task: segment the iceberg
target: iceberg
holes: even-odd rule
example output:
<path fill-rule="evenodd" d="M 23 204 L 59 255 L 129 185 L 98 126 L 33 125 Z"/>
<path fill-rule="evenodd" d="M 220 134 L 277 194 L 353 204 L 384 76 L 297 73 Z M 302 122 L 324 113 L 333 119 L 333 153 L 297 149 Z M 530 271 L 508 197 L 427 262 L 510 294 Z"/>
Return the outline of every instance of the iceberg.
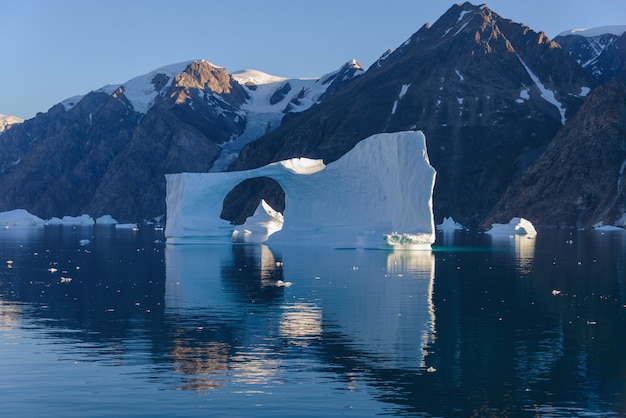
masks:
<path fill-rule="evenodd" d="M 54 217 L 46 221 L 46 225 L 55 225 L 78 226 L 91 226 L 95 224 L 94 220 L 90 215 L 84 214 L 80 216 L 63 216 L 63 218 Z"/>
<path fill-rule="evenodd" d="M 233 233 L 233 240 L 239 242 L 246 242 L 263 243 L 274 233 L 282 229 L 284 222 L 283 214 L 273 209 L 264 199 L 262 199 L 254 214 L 250 217 L 246 219 L 246 221 L 243 225 L 236 227 Z"/>
<path fill-rule="evenodd" d="M 42 226 L 45 224 L 45 221 L 23 209 L 16 209 L 5 212 L 0 213 L 0 226 L 7 228 L 12 227 Z"/>
<path fill-rule="evenodd" d="M 442 223 L 436 226 L 436 229 L 439 230 L 447 232 L 452 231 L 465 229 L 465 227 L 461 224 L 457 222 L 451 217 L 444 217 Z"/>
<path fill-rule="evenodd" d="M 532 223 L 524 218 L 515 217 L 507 224 L 502 224 L 494 223 L 489 230 L 486 231 L 486 233 L 497 235 L 525 235 L 529 237 L 533 237 L 537 235 L 537 233 Z"/>
<path fill-rule="evenodd" d="M 235 172 L 166 174 L 167 190 L 166 195 L 167 219 L 165 234 L 168 244 L 197 243 L 232 243 L 235 227 L 220 217 L 225 196 L 237 185 L 248 178 L 268 177 L 277 181 L 285 192 L 285 208 L 282 228 L 270 234 L 270 229 L 275 228 L 277 216 L 264 214 L 259 210 L 238 230 L 238 234 L 250 235 L 249 241 L 255 242 L 254 234 L 260 235 L 258 242 L 266 242 L 270 245 L 304 245 L 337 248 L 389 248 L 430 249 L 435 239 L 432 203 L 432 195 L 436 174 L 429 161 L 424 134 L 418 131 L 376 134 L 360 141 L 354 148 L 339 159 L 327 165 L 321 160 L 295 158 L 270 164 L 256 169 Z"/>

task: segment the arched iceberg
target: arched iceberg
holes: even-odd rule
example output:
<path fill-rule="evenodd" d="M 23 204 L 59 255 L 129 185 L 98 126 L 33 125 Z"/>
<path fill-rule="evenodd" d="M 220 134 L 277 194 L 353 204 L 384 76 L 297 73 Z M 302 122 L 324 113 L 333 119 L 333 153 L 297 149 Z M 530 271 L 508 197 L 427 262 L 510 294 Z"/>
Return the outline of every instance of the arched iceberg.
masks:
<path fill-rule="evenodd" d="M 432 194 L 436 173 L 429 162 L 424 136 L 421 132 L 409 131 L 396 133 L 376 134 L 362 141 L 338 160 L 326 166 L 321 160 L 297 158 L 270 164 L 260 168 L 245 171 L 212 173 L 183 173 L 167 175 L 167 222 L 165 231 L 168 243 L 231 242 L 234 227 L 220 217 L 224 198 L 233 188 L 246 179 L 266 176 L 277 181 L 285 192 L 284 227 L 267 238 L 268 244 L 310 245 L 338 248 L 379 248 L 391 246 L 406 248 L 429 249 L 435 238 L 432 205 Z"/>

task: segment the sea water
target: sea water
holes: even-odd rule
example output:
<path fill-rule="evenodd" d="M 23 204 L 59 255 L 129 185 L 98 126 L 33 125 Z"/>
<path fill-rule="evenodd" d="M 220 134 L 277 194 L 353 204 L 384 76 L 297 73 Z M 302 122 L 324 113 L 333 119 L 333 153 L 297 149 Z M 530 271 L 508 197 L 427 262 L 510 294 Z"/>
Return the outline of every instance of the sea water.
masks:
<path fill-rule="evenodd" d="M 458 231 L 438 235 L 432 251 L 334 250 L 302 246 L 275 248 L 259 245 L 165 245 L 162 228 L 117 229 L 113 226 L 76 227 L 51 226 L 0 229 L 0 416 L 130 417 L 149 416 L 490 416 L 617 416 L 626 414 L 626 231 L 542 231 L 533 239 Z"/>

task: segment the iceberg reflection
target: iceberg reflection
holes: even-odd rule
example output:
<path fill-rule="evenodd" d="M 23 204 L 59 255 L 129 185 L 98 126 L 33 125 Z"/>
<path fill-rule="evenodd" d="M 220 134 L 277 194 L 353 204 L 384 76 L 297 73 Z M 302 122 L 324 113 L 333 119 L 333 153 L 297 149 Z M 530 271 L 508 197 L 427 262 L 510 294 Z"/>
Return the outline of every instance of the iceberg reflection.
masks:
<path fill-rule="evenodd" d="M 279 375 L 281 365 L 279 360 L 287 350 L 313 350 L 312 356 L 322 359 L 334 358 L 340 364 L 348 358 L 357 358 L 369 368 L 423 368 L 427 345 L 434 340 L 435 318 L 432 300 L 435 260 L 432 252 L 418 251 L 341 250 L 316 248 L 288 247 L 270 250 L 267 246 L 251 245 L 219 246 L 186 245 L 166 247 L 166 313 L 182 317 L 175 322 L 185 335 L 201 338 L 202 342 L 182 338 L 178 340 L 176 350 L 177 370 L 201 376 L 191 387 L 220 385 L 215 381 L 207 381 L 207 374 L 222 375 L 226 369 L 236 381 L 250 383 L 265 382 Z M 278 281 L 294 283 L 292 287 L 278 287 Z M 180 357 L 181 353 L 191 357 L 188 365 Z M 193 332 L 199 326 L 206 332 Z M 337 350 L 345 354 L 333 355 Z"/>

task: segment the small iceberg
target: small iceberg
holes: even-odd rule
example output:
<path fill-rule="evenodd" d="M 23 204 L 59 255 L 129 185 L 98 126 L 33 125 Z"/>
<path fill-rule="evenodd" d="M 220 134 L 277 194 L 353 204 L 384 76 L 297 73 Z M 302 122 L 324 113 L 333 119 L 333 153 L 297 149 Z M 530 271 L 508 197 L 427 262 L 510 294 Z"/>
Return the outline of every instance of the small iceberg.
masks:
<path fill-rule="evenodd" d="M 284 222 L 283 214 L 273 209 L 263 198 L 254 213 L 254 214 L 246 219 L 245 223 L 236 227 L 232 237 L 234 242 L 250 242 L 261 243 L 266 241 L 269 236 L 282 229 Z"/>
<path fill-rule="evenodd" d="M 58 225 L 81 226 L 90 226 L 95 223 L 92 217 L 86 214 L 82 214 L 84 215 L 73 217 L 75 216 L 63 216 L 63 218 L 54 217 L 47 221 L 46 220 L 46 225 Z"/>
<path fill-rule="evenodd" d="M 31 214 L 27 211 L 23 209 L 16 209 L 9 211 L 0 213 L 0 226 L 7 228 L 12 227 L 21 227 L 42 226 L 45 224 L 44 220 L 36 216 Z"/>
<path fill-rule="evenodd" d="M 118 221 L 114 219 L 111 215 L 104 215 L 96 219 L 96 224 L 101 225 L 111 225 L 118 224 Z"/>
<path fill-rule="evenodd" d="M 135 223 L 131 223 L 119 224 L 120 223 L 116 224 L 115 225 L 116 230 L 122 229 L 131 230 L 138 230 L 138 225 Z"/>
<path fill-rule="evenodd" d="M 617 226 L 609 225 L 603 225 L 601 221 L 599 224 L 594 225 L 593 229 L 599 231 L 624 231 L 625 229 L 621 227 Z"/>
<path fill-rule="evenodd" d="M 442 223 L 436 226 L 436 230 L 447 231 L 462 230 L 466 228 L 461 224 L 457 222 L 451 217 L 445 217 Z"/>
<path fill-rule="evenodd" d="M 500 235 L 524 235 L 528 237 L 533 237 L 537 235 L 536 230 L 531 222 L 523 218 L 515 217 L 507 224 L 502 224 L 494 223 L 489 230 L 485 232 L 489 234 Z"/>

